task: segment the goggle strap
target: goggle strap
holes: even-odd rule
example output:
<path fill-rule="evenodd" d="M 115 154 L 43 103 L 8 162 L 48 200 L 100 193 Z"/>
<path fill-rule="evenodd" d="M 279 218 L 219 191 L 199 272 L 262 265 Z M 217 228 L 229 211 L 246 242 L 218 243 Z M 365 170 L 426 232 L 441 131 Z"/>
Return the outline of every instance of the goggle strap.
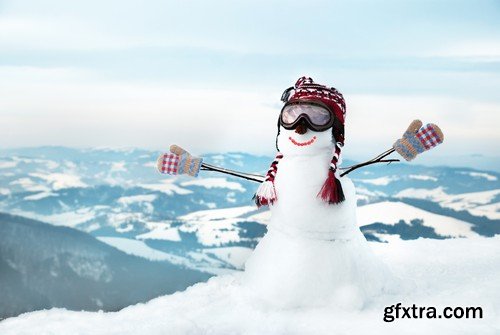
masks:
<path fill-rule="evenodd" d="M 281 97 L 281 101 L 283 102 L 287 102 L 290 96 L 291 92 L 291 91 L 295 89 L 294 87 L 290 87 L 286 89 L 283 93 Z"/>

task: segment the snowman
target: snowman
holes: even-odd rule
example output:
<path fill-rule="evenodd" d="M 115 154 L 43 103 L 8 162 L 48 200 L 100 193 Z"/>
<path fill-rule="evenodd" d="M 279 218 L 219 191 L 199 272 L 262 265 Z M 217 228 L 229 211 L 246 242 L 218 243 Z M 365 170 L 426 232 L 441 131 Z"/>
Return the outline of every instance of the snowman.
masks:
<path fill-rule="evenodd" d="M 344 127 L 346 108 L 343 97 L 336 89 L 315 83 L 311 78 L 301 77 L 293 87 L 285 91 L 282 97 L 284 104 L 279 117 L 279 126 L 276 143 L 279 153 L 273 161 L 264 181 L 254 195 L 257 206 L 270 206 L 271 217 L 267 232 L 246 264 L 243 281 L 256 296 L 273 303 L 277 302 L 285 307 L 318 306 L 335 303 L 344 305 L 361 306 L 371 296 L 381 293 L 392 280 L 388 270 L 375 256 L 357 225 L 356 216 L 356 197 L 355 188 L 350 178 L 338 176 L 341 159 L 341 151 L 344 144 Z"/>
<path fill-rule="evenodd" d="M 334 88 L 318 84 L 308 77 L 300 77 L 295 84 L 284 92 L 281 99 L 284 104 L 279 115 L 276 145 L 278 152 L 265 177 L 226 169 L 204 163 L 202 158 L 193 157 L 185 150 L 175 145 L 171 146 L 170 153 L 161 155 L 158 160 L 158 169 L 161 173 L 197 176 L 200 170 L 215 171 L 262 183 L 253 197 L 258 207 L 269 206 L 271 217 L 266 233 L 245 265 L 245 270 L 242 276 L 242 284 L 255 298 L 284 308 L 334 306 L 359 309 L 374 297 L 383 293 L 396 291 L 400 283 L 374 254 L 356 222 L 356 192 L 352 181 L 344 175 L 357 168 L 376 163 L 398 161 L 398 159 L 383 159 L 393 152 L 397 152 L 408 161 L 443 142 L 443 134 L 437 125 L 429 124 L 423 127 L 420 120 L 413 121 L 401 138 L 396 141 L 390 149 L 373 159 L 350 168 L 341 175 L 339 169 L 344 141 L 344 131 L 346 107 L 343 95 Z"/>

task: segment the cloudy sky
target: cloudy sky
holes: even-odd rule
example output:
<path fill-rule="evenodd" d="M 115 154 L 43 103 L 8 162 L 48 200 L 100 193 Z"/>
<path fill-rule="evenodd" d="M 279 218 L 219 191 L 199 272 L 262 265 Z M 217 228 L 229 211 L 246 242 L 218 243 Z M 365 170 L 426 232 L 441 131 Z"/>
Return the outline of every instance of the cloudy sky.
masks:
<path fill-rule="evenodd" d="M 445 162 L 445 158 L 479 155 L 495 159 L 499 156 L 500 93 L 500 1 L 494 1 L 225 1 L 48 1 L 0 0 L 0 130 L 2 147 L 45 145 L 135 147 L 163 149 L 175 142 L 195 152 L 238 150 L 272 155 L 282 91 L 302 75 L 309 75 L 319 82 L 337 87 L 346 97 L 348 109 L 346 154 L 356 159 L 369 158 L 390 146 L 412 120 L 417 118 L 440 125 L 446 136 L 446 143 L 425 158 Z"/>

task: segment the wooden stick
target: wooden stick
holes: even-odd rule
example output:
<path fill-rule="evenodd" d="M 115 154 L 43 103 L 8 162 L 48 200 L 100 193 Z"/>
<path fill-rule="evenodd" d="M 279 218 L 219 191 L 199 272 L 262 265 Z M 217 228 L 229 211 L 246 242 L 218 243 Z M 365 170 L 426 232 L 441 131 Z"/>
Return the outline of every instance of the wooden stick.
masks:
<path fill-rule="evenodd" d="M 202 168 L 201 170 L 209 171 L 213 171 L 238 177 L 248 180 L 257 182 L 261 183 L 265 180 L 265 176 L 253 174 L 249 174 L 232 170 L 218 167 L 208 164 L 202 163 Z"/>
<path fill-rule="evenodd" d="M 248 180 L 257 182 L 261 183 L 265 180 L 265 176 L 257 174 L 246 173 L 224 168 L 219 167 L 206 163 L 202 163 L 202 167 L 201 170 L 218 172 L 234 176 Z M 382 163 L 386 163 L 399 162 L 399 159 L 383 159 L 395 151 L 393 148 L 383 152 L 383 153 L 368 161 L 340 169 L 345 171 L 340 174 L 341 177 L 346 175 L 351 172 L 359 168 L 373 164 Z"/>
<path fill-rule="evenodd" d="M 396 149 L 392 148 L 372 159 L 363 163 L 357 164 L 349 167 L 343 168 L 341 169 L 346 171 L 340 174 L 341 177 L 346 175 L 351 172 L 361 167 L 373 164 L 380 163 L 386 163 L 390 164 L 392 162 L 397 162 L 401 160 L 397 159 L 391 159 L 385 160 L 383 159 L 395 151 L 395 150 Z"/>

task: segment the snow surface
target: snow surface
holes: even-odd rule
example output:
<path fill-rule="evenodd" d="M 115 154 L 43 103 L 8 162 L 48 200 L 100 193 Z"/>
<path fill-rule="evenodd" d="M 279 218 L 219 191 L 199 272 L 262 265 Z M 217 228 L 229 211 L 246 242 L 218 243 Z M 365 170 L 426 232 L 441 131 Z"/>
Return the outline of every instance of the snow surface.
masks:
<path fill-rule="evenodd" d="M 500 236 L 492 238 L 480 238 L 440 240 L 422 239 L 389 243 L 369 243 L 378 256 L 391 266 L 391 270 L 412 290 L 398 290 L 394 293 L 378 296 L 360 309 L 346 310 L 334 305 L 317 308 L 282 309 L 257 299 L 240 285 L 241 273 L 212 278 L 208 283 L 200 283 L 176 294 L 165 296 L 112 313 L 94 312 L 78 312 L 56 309 L 28 313 L 0 322 L 1 335 L 36 334 L 153 334 L 355 334 L 499 334 L 500 327 Z M 437 307 L 439 311 L 446 306 L 458 307 L 478 306 L 483 309 L 483 319 L 397 319 L 390 324 L 383 321 L 384 308 L 398 303 L 407 306 Z"/>
<path fill-rule="evenodd" d="M 218 259 L 234 267 L 234 268 L 242 270 L 246 261 L 252 252 L 253 251 L 251 248 L 235 246 L 236 247 L 226 247 L 206 249 L 203 250 L 203 253 L 214 256 Z"/>
<path fill-rule="evenodd" d="M 52 224 L 52 225 L 61 226 L 75 227 L 80 224 L 88 222 L 95 219 L 96 214 L 94 210 L 98 207 L 90 208 L 92 207 L 85 207 L 72 211 L 64 212 L 56 214 L 49 215 L 45 215 L 29 212 L 14 210 L 11 212 L 14 214 L 23 216 L 32 219 Z"/>
<path fill-rule="evenodd" d="M 432 181 L 437 181 L 439 180 L 435 177 L 430 176 L 426 175 L 418 175 L 410 174 L 409 177 L 411 179 L 419 180 Z"/>
<path fill-rule="evenodd" d="M 145 258 L 150 260 L 157 261 L 164 261 L 166 260 L 176 264 L 183 263 L 182 258 L 180 257 L 156 250 L 148 246 L 142 241 L 127 238 L 115 237 L 107 237 L 101 236 L 96 238 L 97 239 L 122 251 L 128 254 L 137 256 Z"/>
<path fill-rule="evenodd" d="M 174 194 L 185 195 L 193 193 L 191 190 L 185 189 L 178 186 L 174 183 L 176 181 L 173 179 L 165 179 L 158 183 L 154 184 L 139 184 L 138 186 L 149 190 L 158 191 L 164 193 L 168 195 L 172 195 Z"/>
<path fill-rule="evenodd" d="M 438 187 L 434 189 L 416 189 L 412 188 L 406 189 L 396 194 L 395 197 L 402 198 L 412 198 L 432 200 L 439 203 L 442 207 L 449 208 L 457 211 L 468 210 L 472 215 L 481 216 L 485 216 L 492 220 L 500 219 L 499 202 L 492 204 L 492 203 L 500 194 L 500 189 L 486 191 L 467 193 L 452 195 L 446 193 L 442 187 Z"/>
<path fill-rule="evenodd" d="M 0 188 L 0 195 L 10 195 L 11 193 L 12 192 L 8 189 L 4 188 Z"/>
<path fill-rule="evenodd" d="M 180 229 L 184 232 L 195 232 L 198 242 L 206 246 L 217 246 L 234 242 L 239 242 L 241 239 L 236 224 L 245 221 L 241 219 L 219 219 L 221 220 L 205 221 L 191 221 L 181 226 Z"/>
<path fill-rule="evenodd" d="M 164 223 L 160 222 L 146 222 L 146 228 L 151 230 L 149 232 L 141 234 L 136 236 L 137 239 L 149 239 L 166 240 L 178 242 L 182 241 L 177 228 L 171 228 L 169 224 Z"/>
<path fill-rule="evenodd" d="M 78 176 L 69 174 L 61 173 L 52 173 L 48 174 L 36 173 L 30 173 L 29 175 L 33 177 L 39 178 L 44 180 L 51 185 L 53 190 L 59 190 L 67 188 L 72 188 L 87 187 L 89 186 L 80 180 L 82 179 Z"/>
<path fill-rule="evenodd" d="M 116 213 L 111 213 L 107 215 L 108 224 L 114 227 L 117 232 L 125 232 L 133 230 L 133 226 L 129 222 L 141 222 L 145 220 L 145 215 L 141 212 L 120 212 Z"/>
<path fill-rule="evenodd" d="M 129 196 L 121 197 L 116 201 L 119 203 L 123 205 L 128 205 L 137 203 L 148 202 L 152 202 L 157 199 L 157 195 L 151 194 L 149 195 L 141 195 Z"/>
<path fill-rule="evenodd" d="M 111 165 L 110 171 L 113 172 L 120 172 L 127 171 L 126 167 L 126 163 L 125 161 L 122 161 L 118 162 L 113 162 Z"/>
<path fill-rule="evenodd" d="M 386 201 L 357 207 L 358 226 L 363 226 L 375 223 L 382 223 L 392 225 L 397 224 L 401 219 L 408 223 L 415 219 L 419 219 L 423 220 L 423 225 L 434 228 L 436 233 L 443 236 L 462 237 L 467 237 L 478 236 L 478 234 L 471 230 L 472 227 L 470 223 L 456 219 L 428 212 L 407 204 L 400 202 L 393 202 Z"/>
<path fill-rule="evenodd" d="M 14 161 L 0 161 L 0 169 L 5 169 L 12 168 L 17 166 L 18 162 Z"/>
<path fill-rule="evenodd" d="M 250 248 L 238 247 L 210 248 L 190 252 L 184 257 L 154 249 L 150 247 L 142 241 L 128 238 L 99 236 L 97 239 L 111 246 L 128 254 L 140 257 L 154 261 L 165 261 L 192 269 L 217 275 L 232 273 L 237 270 L 242 270 L 244 263 L 252 251 Z"/>
<path fill-rule="evenodd" d="M 269 222 L 271 217 L 271 213 L 269 210 L 265 210 L 252 215 L 247 217 L 248 220 L 255 221 L 262 224 L 267 225 Z"/>
<path fill-rule="evenodd" d="M 374 185 L 379 186 L 385 186 L 394 181 L 398 179 L 395 177 L 384 176 L 384 177 L 375 178 L 371 179 L 356 179 L 357 182 L 365 183 Z"/>
<path fill-rule="evenodd" d="M 57 195 L 59 194 L 48 191 L 43 191 L 45 192 L 42 192 L 27 196 L 23 198 L 23 200 L 34 201 L 43 199 L 48 197 L 59 196 Z"/>
<path fill-rule="evenodd" d="M 201 179 L 195 179 L 181 183 L 181 186 L 199 186 L 204 187 L 208 189 L 217 188 L 224 188 L 237 191 L 244 192 L 245 188 L 241 184 L 236 182 L 228 181 L 227 178 L 205 178 Z"/>
<path fill-rule="evenodd" d="M 247 213 L 251 212 L 256 210 L 255 206 L 243 206 L 241 207 L 236 207 L 220 209 L 210 210 L 205 210 L 193 212 L 189 214 L 179 217 L 181 220 L 190 221 L 206 221 L 223 219 L 236 218 Z"/>
<path fill-rule="evenodd" d="M 48 187 L 44 185 L 40 185 L 39 183 L 34 182 L 31 178 L 25 177 L 17 179 L 11 182 L 10 181 L 10 185 L 18 185 L 23 189 L 26 191 L 33 192 L 48 192 L 52 190 Z"/>
<path fill-rule="evenodd" d="M 257 211 L 255 206 L 243 206 L 230 208 L 198 211 L 180 217 L 178 218 L 187 222 L 178 228 L 185 232 L 196 232 L 198 242 L 206 246 L 216 246 L 233 242 L 238 242 L 241 240 L 237 224 L 252 221 L 244 216 Z"/>
<path fill-rule="evenodd" d="M 479 216 L 485 216 L 490 219 L 495 220 L 499 220 L 500 218 L 500 202 L 497 202 L 497 203 L 486 205 L 476 207 L 472 209 L 469 209 L 469 211 L 472 215 Z"/>
<path fill-rule="evenodd" d="M 497 177 L 496 176 L 485 173 L 477 172 L 460 172 L 463 174 L 478 178 L 483 178 L 489 181 L 496 181 L 497 179 Z"/>

